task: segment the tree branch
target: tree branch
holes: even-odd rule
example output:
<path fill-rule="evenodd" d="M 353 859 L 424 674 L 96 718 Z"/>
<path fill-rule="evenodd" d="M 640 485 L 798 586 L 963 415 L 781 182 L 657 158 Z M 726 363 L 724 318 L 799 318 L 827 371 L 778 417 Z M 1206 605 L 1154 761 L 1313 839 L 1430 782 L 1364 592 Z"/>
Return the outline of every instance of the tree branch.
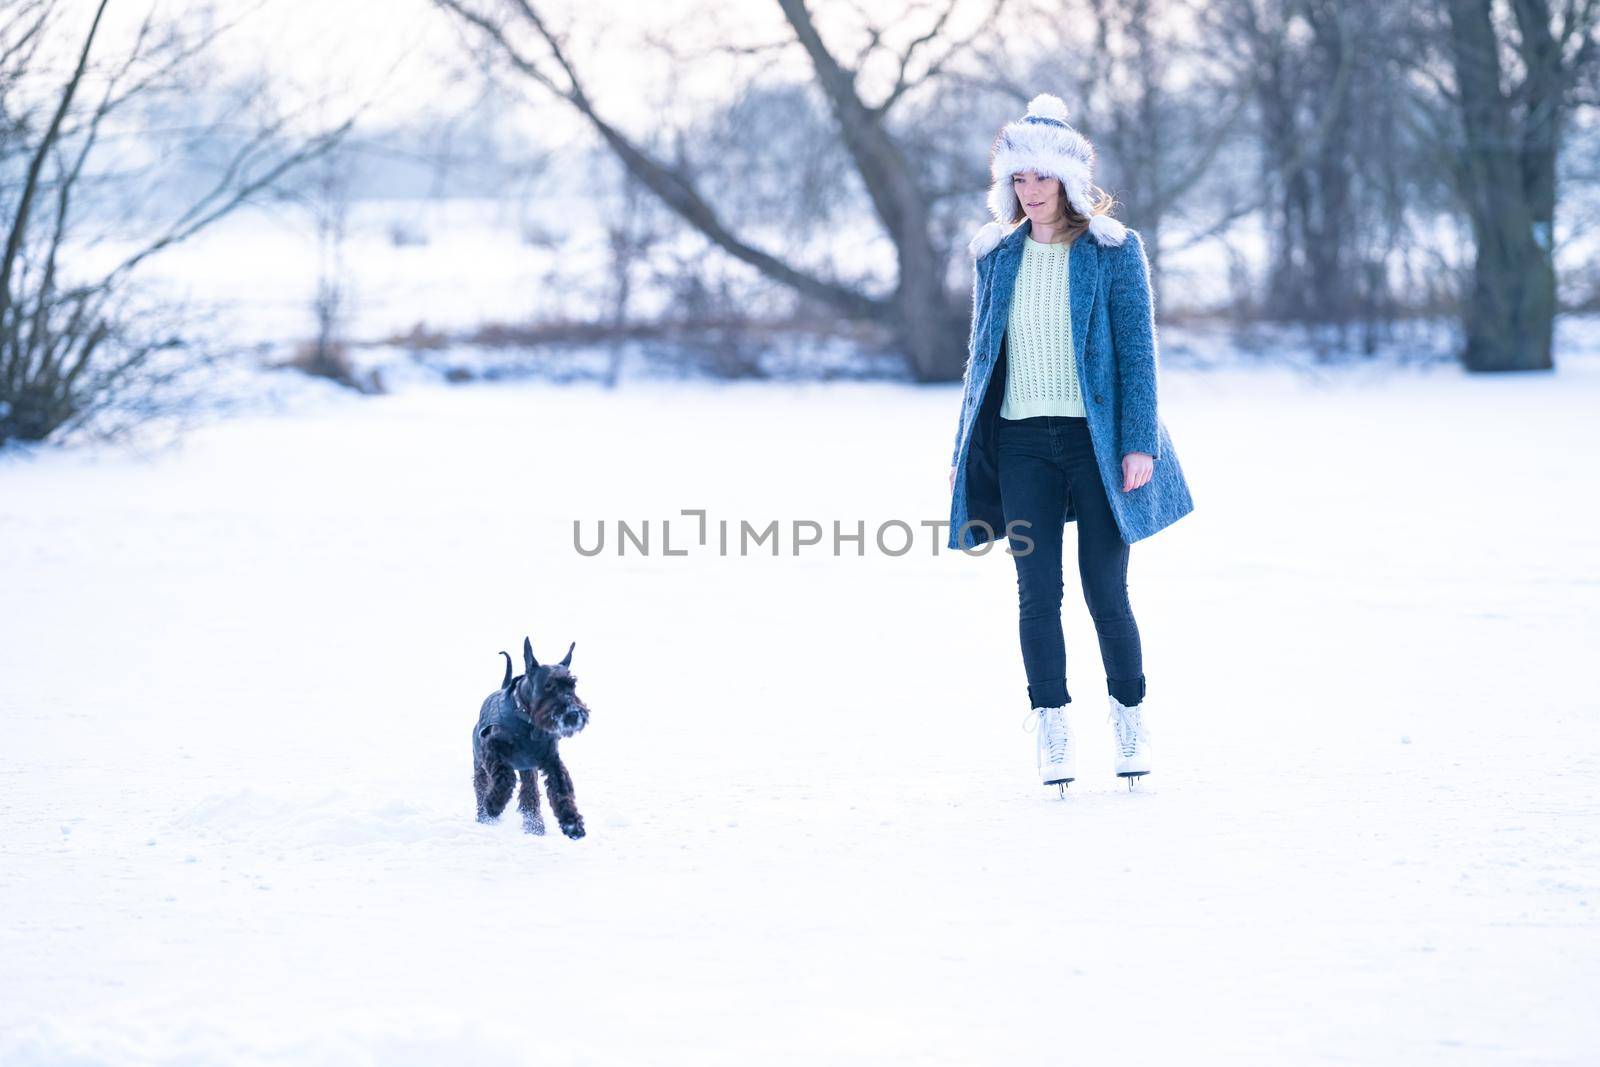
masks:
<path fill-rule="evenodd" d="M 30 162 L 17 210 L 0 264 L 0 319 L 9 319 L 12 315 L 11 281 L 14 265 L 25 234 L 44 162 L 54 144 L 86 70 L 90 53 L 108 0 L 100 0 L 92 22 L 83 42 L 73 74 L 63 89 L 59 103 L 48 128 Z"/>
<path fill-rule="evenodd" d="M 806 296 L 816 299 L 855 317 L 873 318 L 885 310 L 882 302 L 845 287 L 812 276 L 741 240 L 726 226 L 687 175 L 656 160 L 613 125 L 602 118 L 584 90 L 574 65 L 570 62 L 560 42 L 528 0 L 513 0 L 525 19 L 539 35 L 568 82 L 565 88 L 510 40 L 503 26 L 465 5 L 461 0 L 434 0 L 438 4 L 482 31 L 516 69 L 578 110 L 634 176 L 683 219 L 732 256 Z"/>

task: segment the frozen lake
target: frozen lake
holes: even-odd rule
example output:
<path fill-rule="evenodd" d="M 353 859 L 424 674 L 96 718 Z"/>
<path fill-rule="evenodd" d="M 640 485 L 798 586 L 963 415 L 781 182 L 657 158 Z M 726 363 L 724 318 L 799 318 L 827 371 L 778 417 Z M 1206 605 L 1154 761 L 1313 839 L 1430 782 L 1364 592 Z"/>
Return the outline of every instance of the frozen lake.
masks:
<path fill-rule="evenodd" d="M 1193 486 L 1195 514 L 1134 548 L 1129 587 L 1144 639 L 1157 772 L 1134 794 L 1113 777 L 1102 669 L 1073 571 L 1065 623 L 1082 774 L 1065 801 L 1035 783 L 1009 556 L 938 552 L 785 555 L 579 556 L 572 521 L 661 520 L 701 507 L 713 523 L 943 519 L 958 392 L 883 384 L 424 387 L 215 424 L 153 455 L 111 448 L 0 455 L 0 1064 L 51 1064 L 846 1063 L 1189 1062 L 1303 1064 L 1587 1064 L 1600 1044 L 1600 721 L 1584 670 L 1600 640 L 1600 547 L 1593 494 L 1600 359 L 1583 357 L 1552 376 L 1471 379 L 1456 371 L 1336 373 L 1316 388 L 1280 372 L 1163 373 L 1163 412 Z M 524 633 L 546 659 L 577 643 L 573 667 L 595 720 L 563 747 L 590 833 L 579 843 L 474 823 L 467 730 Z"/>

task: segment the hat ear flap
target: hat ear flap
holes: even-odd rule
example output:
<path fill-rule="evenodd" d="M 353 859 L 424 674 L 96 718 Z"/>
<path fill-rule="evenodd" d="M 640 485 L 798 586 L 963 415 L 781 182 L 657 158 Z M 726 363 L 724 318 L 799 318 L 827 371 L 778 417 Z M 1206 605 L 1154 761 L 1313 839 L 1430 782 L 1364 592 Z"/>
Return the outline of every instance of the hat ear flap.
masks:
<path fill-rule="evenodd" d="M 983 225 L 972 238 L 968 246 L 969 254 L 975 259 L 980 259 L 994 249 L 1004 237 L 1007 231 L 1007 225 L 992 221 Z"/>
<path fill-rule="evenodd" d="M 1012 175 L 1007 174 L 995 179 L 988 194 L 988 207 L 994 219 L 1004 224 L 1009 224 L 1014 220 L 1020 205 L 1012 185 Z"/>
<path fill-rule="evenodd" d="M 1087 230 L 1101 245 L 1121 246 L 1127 238 L 1127 229 L 1124 224 L 1108 215 L 1091 215 Z"/>

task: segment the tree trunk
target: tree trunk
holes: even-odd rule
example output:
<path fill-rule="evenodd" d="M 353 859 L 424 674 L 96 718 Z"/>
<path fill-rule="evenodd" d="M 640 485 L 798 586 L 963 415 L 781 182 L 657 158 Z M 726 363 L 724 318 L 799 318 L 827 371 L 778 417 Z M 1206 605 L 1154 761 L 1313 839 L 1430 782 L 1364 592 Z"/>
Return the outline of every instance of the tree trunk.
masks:
<path fill-rule="evenodd" d="M 930 254 L 926 260 L 914 260 L 902 255 L 900 259 L 900 285 L 895 295 L 895 331 L 898 342 L 907 350 L 915 379 L 922 382 L 958 381 L 962 378 L 967 358 L 967 342 L 970 330 L 970 309 L 964 300 L 955 308 L 942 283 L 943 259 Z"/>
<path fill-rule="evenodd" d="M 1473 222 L 1477 245 L 1470 300 L 1464 310 L 1465 344 L 1462 363 L 1471 371 L 1546 370 L 1553 368 L 1553 326 L 1556 309 L 1556 280 L 1549 243 L 1550 223 L 1531 219 L 1511 197 L 1501 197 L 1475 211 Z"/>
<path fill-rule="evenodd" d="M 956 302 L 965 313 L 965 301 L 953 301 L 943 282 L 944 262 L 932 245 L 928 195 L 919 182 L 917 171 L 887 128 L 882 111 L 869 107 L 856 90 L 856 72 L 845 68 L 827 48 L 803 0 L 777 0 L 780 7 L 808 57 L 877 214 L 895 245 L 900 281 L 892 303 L 893 327 L 899 341 L 907 347 L 914 376 L 921 381 L 959 380 L 965 367 L 967 332 L 951 304 Z"/>
<path fill-rule="evenodd" d="M 1457 176 L 1477 244 L 1471 295 L 1464 312 L 1464 366 L 1473 371 L 1546 370 L 1553 368 L 1552 339 L 1557 300 L 1552 245 L 1556 166 L 1564 84 L 1568 77 L 1560 49 L 1551 36 L 1548 8 L 1539 0 L 1520 0 L 1515 6 L 1521 39 L 1519 46 L 1526 73 L 1509 94 L 1502 89 L 1502 71 L 1490 0 L 1451 0 L 1450 13 L 1453 58 L 1465 148 Z"/>

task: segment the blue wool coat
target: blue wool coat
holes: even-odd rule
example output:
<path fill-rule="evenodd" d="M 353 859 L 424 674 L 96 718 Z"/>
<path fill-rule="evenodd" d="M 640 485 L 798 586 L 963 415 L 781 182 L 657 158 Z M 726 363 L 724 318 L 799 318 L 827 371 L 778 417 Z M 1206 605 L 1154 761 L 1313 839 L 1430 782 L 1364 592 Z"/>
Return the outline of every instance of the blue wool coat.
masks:
<path fill-rule="evenodd" d="M 1146 251 L 1138 231 L 1129 229 L 1120 244 L 1104 244 L 1087 232 L 1075 239 L 1069 253 L 1070 313 L 1077 372 L 1100 476 L 1124 541 L 1130 544 L 1154 534 L 1194 510 L 1191 494 L 1168 432 L 1157 411 L 1157 341 Z M 961 411 L 952 463 L 955 468 L 948 547 L 967 549 L 1005 539 L 1005 521 L 998 479 L 995 437 L 1006 378 L 1005 333 L 1016 279 L 1031 221 L 1026 220 L 977 261 L 972 324 Z M 1123 492 L 1122 456 L 1137 451 L 1155 456 L 1151 481 L 1131 492 Z M 1065 523 L 1077 519 L 1069 495 L 1063 516 Z"/>

